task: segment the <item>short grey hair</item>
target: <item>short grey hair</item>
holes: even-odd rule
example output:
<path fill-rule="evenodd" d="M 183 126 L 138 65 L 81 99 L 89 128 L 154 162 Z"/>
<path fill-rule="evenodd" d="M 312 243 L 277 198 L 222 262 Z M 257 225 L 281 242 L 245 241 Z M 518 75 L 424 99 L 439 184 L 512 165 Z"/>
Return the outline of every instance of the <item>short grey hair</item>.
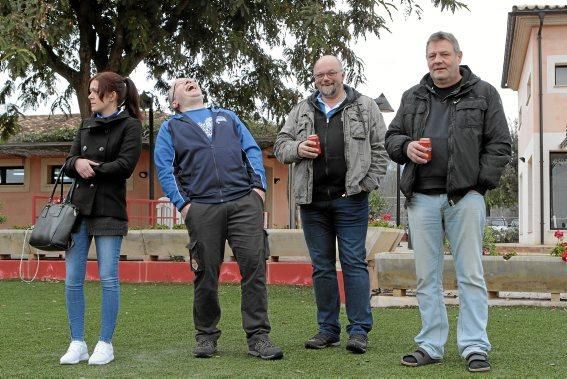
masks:
<path fill-rule="evenodd" d="M 426 51 L 427 53 L 427 48 L 431 42 L 436 42 L 441 40 L 445 40 L 451 43 L 454 49 L 454 50 L 457 54 L 461 53 L 460 47 L 458 42 L 454 35 L 453 34 L 448 32 L 439 31 L 432 34 L 427 41 L 426 46 Z"/>
<path fill-rule="evenodd" d="M 171 107 L 174 99 L 173 98 L 175 85 L 176 85 L 179 78 L 176 78 L 170 82 L 170 86 L 168 91 L 168 95 L 167 97 L 169 106 Z"/>

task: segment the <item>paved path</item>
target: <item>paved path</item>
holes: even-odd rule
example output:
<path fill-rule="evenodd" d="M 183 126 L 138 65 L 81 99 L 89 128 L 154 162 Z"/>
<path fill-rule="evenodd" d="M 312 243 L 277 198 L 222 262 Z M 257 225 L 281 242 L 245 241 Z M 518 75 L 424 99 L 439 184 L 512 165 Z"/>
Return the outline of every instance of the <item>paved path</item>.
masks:
<path fill-rule="evenodd" d="M 499 298 L 493 299 L 489 299 L 489 306 L 526 306 L 549 307 L 556 307 L 567 308 L 567 294 L 561 294 L 561 302 L 554 302 L 550 301 L 550 294 L 540 293 L 504 292 L 499 292 Z M 376 295 L 371 297 L 371 306 L 374 308 L 400 307 L 418 307 L 417 300 L 413 293 L 408 290 L 408 295 L 403 297 L 387 295 Z M 448 305 L 459 305 L 458 297 L 454 291 L 445 291 L 445 303 Z"/>

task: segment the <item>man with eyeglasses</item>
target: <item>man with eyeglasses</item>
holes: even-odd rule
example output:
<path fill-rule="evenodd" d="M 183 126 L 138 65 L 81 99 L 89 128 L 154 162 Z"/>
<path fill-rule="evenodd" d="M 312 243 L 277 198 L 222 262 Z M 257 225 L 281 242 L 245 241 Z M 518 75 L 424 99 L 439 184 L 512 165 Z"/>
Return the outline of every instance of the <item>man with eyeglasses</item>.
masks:
<path fill-rule="evenodd" d="M 193 353 L 196 358 L 210 358 L 217 352 L 217 341 L 221 333 L 217 326 L 221 313 L 218 296 L 218 280 L 227 239 L 239 265 L 241 276 L 241 302 L 242 324 L 246 334 L 249 354 L 264 359 L 279 359 L 283 357 L 283 351 L 271 342 L 268 335 L 271 329 L 267 314 L 266 261 L 269 254 L 266 235 L 263 229 L 264 194 L 267 187 L 261 150 L 244 124 L 233 112 L 225 109 L 205 107 L 200 86 L 192 79 L 177 79 L 172 82 L 168 95 L 170 106 L 177 113 L 162 124 L 157 137 L 154 158 L 160 183 L 164 192 L 181 213 L 189 232 L 190 240 L 189 248 L 191 269 L 195 273 L 193 315 L 196 332 L 196 346 Z"/>
<path fill-rule="evenodd" d="M 378 107 L 374 100 L 357 92 L 354 88 L 343 84 L 345 74 L 340 61 L 334 56 L 323 56 L 315 64 L 313 74 L 317 91 L 294 107 L 277 137 L 274 149 L 277 159 L 284 164 L 294 164 L 293 181 L 295 200 L 300 206 L 300 214 L 305 237 L 313 267 L 313 279 L 317 310 L 318 333 L 304 343 L 307 349 L 319 349 L 340 345 L 341 327 L 339 321 L 340 303 L 336 269 L 336 241 L 338 241 L 339 258 L 343 275 L 346 300 L 346 311 L 349 323 L 346 328 L 349 337 L 346 349 L 354 353 L 362 354 L 367 351 L 368 335 L 373 323 L 370 305 L 370 288 L 367 268 L 365 244 L 369 216 L 368 194 L 379 187 L 381 177 L 387 170 L 387 157 L 384 147 L 385 124 Z M 320 146 L 309 137 L 314 135 L 318 137 Z"/>

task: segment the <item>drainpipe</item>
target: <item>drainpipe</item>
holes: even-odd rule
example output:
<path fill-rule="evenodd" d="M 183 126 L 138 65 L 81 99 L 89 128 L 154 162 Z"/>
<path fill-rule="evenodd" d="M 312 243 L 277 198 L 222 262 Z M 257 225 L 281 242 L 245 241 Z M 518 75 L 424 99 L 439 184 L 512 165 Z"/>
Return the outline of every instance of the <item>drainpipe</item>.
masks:
<path fill-rule="evenodd" d="M 542 38 L 541 34 L 545 15 L 544 12 L 539 12 L 538 15 L 540 22 L 537 36 L 538 46 L 538 87 L 539 95 L 538 93 L 539 107 L 539 132 L 540 178 L 540 244 L 544 245 L 544 172 L 543 162 L 544 156 L 543 150 L 544 146 L 543 139 L 543 101 L 542 78 Z"/>

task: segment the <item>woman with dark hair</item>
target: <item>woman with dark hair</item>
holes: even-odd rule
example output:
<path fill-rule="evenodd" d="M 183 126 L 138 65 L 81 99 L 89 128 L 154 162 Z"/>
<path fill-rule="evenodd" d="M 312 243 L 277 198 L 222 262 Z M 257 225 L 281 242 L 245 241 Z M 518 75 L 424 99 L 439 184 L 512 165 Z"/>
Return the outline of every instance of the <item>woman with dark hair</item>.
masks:
<path fill-rule="evenodd" d="M 120 302 L 120 287 L 118 273 L 118 264 L 122 240 L 129 230 L 126 206 L 126 181 L 133 172 L 141 153 L 141 114 L 137 89 L 131 80 L 112 72 L 101 72 L 92 77 L 89 83 L 89 95 L 92 117 L 83 121 L 76 135 L 64 167 L 66 175 L 76 180 L 71 202 L 79 208 L 80 218 L 72 235 L 73 245 L 65 254 L 66 270 L 65 290 L 67 311 L 71 335 L 71 342 L 67 351 L 60 359 L 60 364 L 76 364 L 84 360 L 93 365 L 104 365 L 115 359 L 111 341 L 115 328 Z M 90 358 L 84 338 L 84 321 L 85 305 L 83 285 L 85 278 L 88 251 L 94 236 L 102 294 L 100 333 L 99 340 Z"/>

